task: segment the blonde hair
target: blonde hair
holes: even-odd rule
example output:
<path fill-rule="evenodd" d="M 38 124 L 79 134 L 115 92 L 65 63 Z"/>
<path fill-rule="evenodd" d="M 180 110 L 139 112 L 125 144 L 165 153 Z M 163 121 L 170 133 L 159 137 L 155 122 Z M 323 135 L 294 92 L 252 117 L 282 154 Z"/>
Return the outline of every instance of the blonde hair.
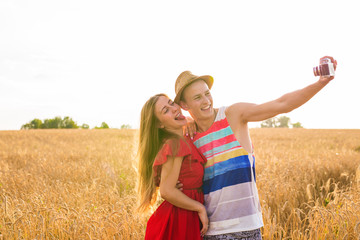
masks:
<path fill-rule="evenodd" d="M 140 198 L 138 208 L 139 211 L 145 213 L 155 204 L 157 197 L 157 189 L 152 169 L 155 158 L 157 154 L 166 140 L 172 138 L 179 139 L 176 135 L 165 130 L 159 127 L 160 122 L 155 114 L 155 105 L 160 96 L 168 97 L 164 94 L 157 94 L 150 98 L 144 105 L 141 111 L 140 128 L 138 152 L 138 193 Z"/>

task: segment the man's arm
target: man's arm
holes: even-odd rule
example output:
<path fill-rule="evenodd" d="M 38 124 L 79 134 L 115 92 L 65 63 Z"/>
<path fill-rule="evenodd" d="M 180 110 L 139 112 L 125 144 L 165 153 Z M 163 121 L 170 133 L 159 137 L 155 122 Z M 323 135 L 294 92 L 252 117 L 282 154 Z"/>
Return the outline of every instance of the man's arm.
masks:
<path fill-rule="evenodd" d="M 261 104 L 241 103 L 237 103 L 230 106 L 227 110 L 228 114 L 240 120 L 240 122 L 245 123 L 249 122 L 262 121 L 275 116 L 282 113 L 286 113 L 291 111 L 299 107 L 305 103 L 309 100 L 332 80 L 334 77 L 321 77 L 318 81 L 302 89 L 292 92 L 286 94 L 279 98 L 278 99 Z M 326 58 L 330 58 L 334 64 L 334 68 L 336 69 L 337 63 L 332 57 L 327 56 L 320 59 Z"/>

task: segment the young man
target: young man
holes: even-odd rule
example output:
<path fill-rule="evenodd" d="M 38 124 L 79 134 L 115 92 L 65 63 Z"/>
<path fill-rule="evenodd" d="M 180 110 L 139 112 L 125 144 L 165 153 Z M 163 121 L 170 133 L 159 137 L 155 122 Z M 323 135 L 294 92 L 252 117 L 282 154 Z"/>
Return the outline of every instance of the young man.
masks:
<path fill-rule="evenodd" d="M 205 203 L 210 223 L 208 231 L 204 239 L 261 239 L 260 229 L 263 225 L 261 210 L 255 180 L 255 161 L 248 126 L 248 122 L 262 121 L 280 114 L 289 112 L 299 107 L 309 100 L 335 77 L 320 77 L 318 81 L 302 89 L 288 93 L 275 100 L 261 104 L 243 103 L 236 103 L 227 107 L 213 108 L 213 101 L 210 91 L 214 80 L 210 75 L 197 76 L 186 70 L 178 76 L 175 85 L 176 98 L 173 100 L 190 113 L 195 122 L 197 133 L 194 137 L 194 144 L 207 159 L 204 176 L 203 187 L 205 198 Z M 319 59 L 330 58 L 336 70 L 337 61 L 327 56 Z"/>

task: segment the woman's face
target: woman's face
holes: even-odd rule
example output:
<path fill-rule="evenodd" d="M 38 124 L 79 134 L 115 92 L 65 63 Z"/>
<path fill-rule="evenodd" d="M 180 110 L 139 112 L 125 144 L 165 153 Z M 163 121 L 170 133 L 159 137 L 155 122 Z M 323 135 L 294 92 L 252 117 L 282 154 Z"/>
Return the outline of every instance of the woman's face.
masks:
<path fill-rule="evenodd" d="M 180 106 L 174 102 L 170 99 L 164 96 L 160 96 L 158 100 L 155 105 L 155 114 L 158 119 L 160 122 L 160 128 L 164 128 L 168 131 L 177 133 L 180 132 L 179 129 L 182 131 L 182 127 L 187 123 L 186 119 L 182 114 Z"/>

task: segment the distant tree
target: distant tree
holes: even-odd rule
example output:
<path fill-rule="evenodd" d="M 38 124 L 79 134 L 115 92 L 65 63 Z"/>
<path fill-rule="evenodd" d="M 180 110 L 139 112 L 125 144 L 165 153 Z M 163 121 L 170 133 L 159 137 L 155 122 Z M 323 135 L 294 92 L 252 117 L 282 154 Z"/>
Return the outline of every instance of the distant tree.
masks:
<path fill-rule="evenodd" d="M 292 127 L 295 128 L 303 128 L 302 124 L 299 122 L 295 122 L 297 123 L 292 124 Z"/>
<path fill-rule="evenodd" d="M 107 123 L 103 122 L 102 123 L 100 127 L 95 126 L 97 127 L 93 127 L 96 129 L 108 129 L 109 127 Z"/>
<path fill-rule="evenodd" d="M 21 129 L 38 129 L 42 128 L 42 124 L 43 124 L 41 120 L 39 119 L 35 119 L 30 122 L 26 124 L 22 125 Z"/>
<path fill-rule="evenodd" d="M 74 129 L 79 128 L 79 127 L 73 119 L 67 116 L 62 119 L 61 117 L 57 116 L 55 118 L 51 119 L 45 119 L 43 122 L 39 119 L 35 119 L 26 124 L 25 124 L 20 128 L 23 129 L 51 129 L 70 128 Z"/>
<path fill-rule="evenodd" d="M 56 118 L 50 119 L 44 119 L 46 120 L 42 121 L 39 119 L 34 119 L 28 123 L 25 124 L 21 126 L 21 129 L 77 129 L 81 127 L 83 129 L 89 129 L 89 125 L 85 123 L 80 126 L 78 126 L 76 122 L 71 118 L 69 116 L 65 116 L 63 119 L 59 116 L 54 117 Z M 95 127 L 95 129 L 108 129 L 109 127 L 107 123 L 106 122 L 102 122 L 100 127 Z M 125 124 L 121 126 L 123 127 L 121 128 L 131 128 L 131 126 L 127 124 L 126 126 Z"/>
<path fill-rule="evenodd" d="M 289 128 L 290 120 L 290 118 L 285 116 L 281 116 L 279 117 L 269 118 L 261 123 L 261 128 Z M 302 128 L 302 126 L 300 122 L 298 122 L 291 125 L 294 128 Z"/>
<path fill-rule="evenodd" d="M 276 126 L 276 119 L 274 118 L 270 118 L 266 120 L 261 123 L 261 128 L 272 128 Z"/>
<path fill-rule="evenodd" d="M 67 116 L 65 117 L 64 118 L 61 123 L 61 128 L 74 128 L 76 129 L 80 127 L 76 124 L 77 123 L 73 121 L 73 119 Z"/>
<path fill-rule="evenodd" d="M 121 129 L 131 129 L 131 125 L 127 124 L 123 124 L 122 126 L 121 124 Z"/>
<path fill-rule="evenodd" d="M 56 129 L 61 128 L 62 124 L 62 120 L 61 117 L 58 116 L 53 119 L 45 119 L 43 124 L 42 127 L 42 128 L 47 129 Z"/>
<path fill-rule="evenodd" d="M 290 118 L 285 116 L 282 116 L 276 119 L 276 127 L 279 128 L 289 128 L 289 126 Z"/>
<path fill-rule="evenodd" d="M 31 125 L 32 124 L 28 123 L 23 125 L 22 124 L 21 129 L 25 129 L 26 130 L 31 129 Z"/>
<path fill-rule="evenodd" d="M 40 129 L 43 123 L 42 124 L 42 120 L 38 119 L 35 119 L 30 122 L 30 123 L 33 129 Z"/>

